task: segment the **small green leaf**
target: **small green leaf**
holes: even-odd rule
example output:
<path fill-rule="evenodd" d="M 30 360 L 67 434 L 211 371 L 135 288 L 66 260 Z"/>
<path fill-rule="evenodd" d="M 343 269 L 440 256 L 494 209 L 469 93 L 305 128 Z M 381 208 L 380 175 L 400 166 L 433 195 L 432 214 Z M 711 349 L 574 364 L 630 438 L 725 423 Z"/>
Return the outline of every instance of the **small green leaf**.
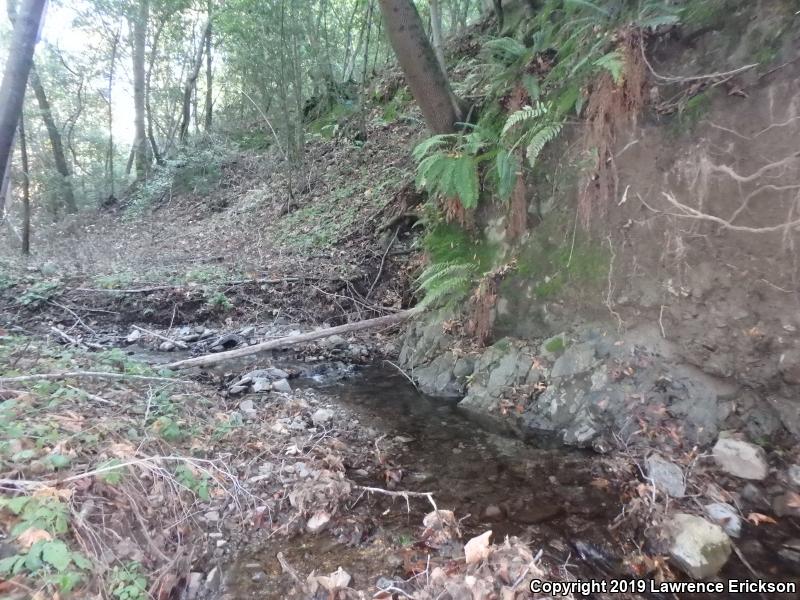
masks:
<path fill-rule="evenodd" d="M 25 562 L 25 555 L 14 555 L 0 560 L 0 575 L 10 575 L 18 573 Z"/>
<path fill-rule="evenodd" d="M 87 558 L 82 554 L 78 552 L 74 552 L 71 554 L 72 560 L 77 567 L 84 570 L 89 570 L 93 568 L 93 563 Z"/>
<path fill-rule="evenodd" d="M 70 465 L 71 459 L 69 456 L 61 454 L 54 454 L 47 456 L 45 460 L 55 468 L 64 468 Z"/>
<path fill-rule="evenodd" d="M 11 511 L 14 515 L 19 515 L 31 498 L 27 496 L 20 496 L 7 500 L 3 500 L 3 505 Z"/>
<path fill-rule="evenodd" d="M 42 560 L 54 567 L 57 571 L 61 572 L 65 570 L 71 562 L 71 552 L 64 542 L 60 540 L 52 540 L 43 544 L 42 553 Z"/>

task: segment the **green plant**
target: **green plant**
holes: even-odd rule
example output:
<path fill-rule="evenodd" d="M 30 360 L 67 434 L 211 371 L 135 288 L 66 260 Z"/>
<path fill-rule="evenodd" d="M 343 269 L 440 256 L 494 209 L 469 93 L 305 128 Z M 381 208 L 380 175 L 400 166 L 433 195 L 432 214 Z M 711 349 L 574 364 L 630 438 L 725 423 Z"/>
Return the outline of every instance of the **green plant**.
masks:
<path fill-rule="evenodd" d="M 548 341 L 545 345 L 545 349 L 549 352 L 554 354 L 558 354 L 564 351 L 565 347 L 565 343 L 562 337 L 555 337 Z"/>
<path fill-rule="evenodd" d="M 34 284 L 16 299 L 18 303 L 24 306 L 29 306 L 35 308 L 55 297 L 60 291 L 60 283 L 57 281 L 43 281 Z"/>
<path fill-rule="evenodd" d="M 469 296 L 476 281 L 477 267 L 474 263 L 434 263 L 425 269 L 416 281 L 417 291 L 424 294 L 418 305 L 420 308 L 455 307 Z"/>
<path fill-rule="evenodd" d="M 196 475 L 190 467 L 184 464 L 179 464 L 175 471 L 176 479 L 182 485 L 198 496 L 201 500 L 206 501 L 210 500 L 209 487 L 209 476 L 204 472 L 200 476 Z"/>
<path fill-rule="evenodd" d="M 148 586 L 147 577 L 144 575 L 142 567 L 138 562 L 131 561 L 121 566 L 115 566 L 111 572 L 109 580 L 109 586 L 112 596 L 120 600 L 145 600 L 150 597 L 147 590 Z"/>
<path fill-rule="evenodd" d="M 218 291 L 208 298 L 207 303 L 210 307 L 224 311 L 228 311 L 232 309 L 233 305 L 224 293 L 220 291 Z"/>

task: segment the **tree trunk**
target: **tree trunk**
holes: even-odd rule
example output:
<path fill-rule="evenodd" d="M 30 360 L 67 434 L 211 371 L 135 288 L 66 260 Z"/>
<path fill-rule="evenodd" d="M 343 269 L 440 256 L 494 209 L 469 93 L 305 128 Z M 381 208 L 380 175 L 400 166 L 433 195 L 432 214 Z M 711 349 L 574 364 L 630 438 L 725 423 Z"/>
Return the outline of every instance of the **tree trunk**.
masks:
<path fill-rule="evenodd" d="M 212 17 L 212 1 L 209 0 L 207 9 L 209 22 L 206 37 L 206 75 L 205 118 L 204 128 L 207 133 L 211 130 L 213 117 L 213 99 L 212 86 L 213 82 L 212 63 L 212 25 L 211 21 Z"/>
<path fill-rule="evenodd" d="M 0 174 L 6 173 L 6 168 L 10 161 L 15 135 L 21 114 L 28 77 L 32 64 L 34 51 L 46 0 L 24 0 L 13 30 L 4 74 L 0 88 Z"/>
<path fill-rule="evenodd" d="M 22 186 L 22 252 L 25 256 L 30 254 L 30 192 L 29 169 L 27 147 L 24 125 L 24 115 L 21 114 L 19 124 L 19 137 L 21 160 L 23 177 Z"/>
<path fill-rule="evenodd" d="M 197 47 L 197 51 L 192 63 L 191 69 L 184 88 L 183 99 L 182 114 L 179 137 L 180 141 L 184 141 L 187 135 L 191 117 L 192 98 L 196 83 L 202 64 L 203 53 L 205 48 L 205 40 L 210 34 L 211 23 L 208 21 L 203 30 L 202 36 Z"/>
<path fill-rule="evenodd" d="M 113 133 L 113 106 L 112 102 L 113 84 L 117 53 L 120 35 L 120 29 L 118 28 L 111 40 L 111 52 L 107 94 L 108 110 L 108 129 L 109 135 L 108 146 L 107 163 L 109 182 L 109 201 L 115 201 L 115 187 L 114 158 L 115 151 Z"/>
<path fill-rule="evenodd" d="M 446 73 L 445 61 L 443 47 L 442 20 L 439 0 L 429 0 L 431 20 L 431 33 L 433 48 L 442 71 Z"/>
<path fill-rule="evenodd" d="M 146 132 L 145 71 L 145 51 L 149 13 L 149 0 L 139 0 L 139 12 L 135 17 L 133 25 L 133 48 L 132 57 L 133 65 L 135 124 L 134 158 L 137 181 L 145 178 L 149 172 L 150 164 L 150 156 L 148 150 L 148 141 Z"/>
<path fill-rule="evenodd" d="M 68 213 L 77 213 L 77 208 L 71 178 L 71 173 L 65 155 L 61 134 L 56 125 L 52 110 L 43 85 L 34 66 L 30 70 L 29 82 L 34 92 L 40 110 L 41 116 L 46 128 L 50 142 L 56 169 L 61 177 L 61 188 L 64 204 Z"/>
<path fill-rule="evenodd" d="M 150 99 L 150 92 L 152 73 L 157 56 L 158 44 L 162 32 L 171 15 L 166 13 L 159 22 L 153 37 L 151 50 L 145 80 L 145 106 L 147 122 L 147 135 L 153 156 L 157 165 L 162 166 L 165 164 L 163 159 L 159 151 L 154 132 L 153 123 L 154 118 L 152 114 Z"/>
<path fill-rule="evenodd" d="M 380 0 L 380 5 L 384 18 L 387 34 L 415 99 L 419 105 L 429 129 L 435 134 L 452 133 L 455 129 L 456 123 L 462 120 L 462 111 L 458 101 L 452 92 L 447 78 L 440 65 L 424 31 L 420 17 L 411 0 Z"/>

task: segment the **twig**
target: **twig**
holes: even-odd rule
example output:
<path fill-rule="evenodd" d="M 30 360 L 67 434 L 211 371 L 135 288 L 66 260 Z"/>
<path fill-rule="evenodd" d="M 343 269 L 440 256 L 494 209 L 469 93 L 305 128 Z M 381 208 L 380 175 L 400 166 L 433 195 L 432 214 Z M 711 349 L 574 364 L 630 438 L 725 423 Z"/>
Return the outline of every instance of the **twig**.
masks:
<path fill-rule="evenodd" d="M 96 331 L 87 325 L 75 311 L 66 306 L 52 300 L 47 301 L 53 305 L 66 311 L 72 315 L 77 321 L 80 324 L 89 332 L 96 335 Z"/>
<path fill-rule="evenodd" d="M 699 81 L 711 79 L 728 78 L 740 73 L 758 66 L 761 63 L 754 63 L 740 67 L 731 71 L 692 76 L 667 76 L 658 74 L 651 65 L 646 56 L 644 45 L 642 43 L 641 48 L 641 52 L 644 62 L 654 77 L 660 80 L 674 83 Z"/>
<path fill-rule="evenodd" d="M 386 258 L 398 235 L 400 228 L 398 227 L 395 231 L 384 253 L 383 253 L 378 272 L 369 289 L 365 297 L 365 300 L 368 299 L 373 290 L 376 285 L 382 274 Z"/>
<path fill-rule="evenodd" d="M 368 493 L 375 493 L 393 497 L 400 497 L 406 500 L 408 510 L 410 513 L 410 504 L 409 499 L 412 497 L 426 498 L 430 503 L 438 516 L 438 509 L 433 497 L 433 492 L 394 491 L 386 490 L 385 489 L 365 486 L 354 486 L 357 488 L 363 490 Z"/>
<path fill-rule="evenodd" d="M 148 376 L 120 373 L 82 371 L 74 372 L 55 373 L 41 374 L 0 378 L 0 385 L 8 383 L 45 380 L 50 381 L 57 381 L 67 379 L 93 378 L 98 379 L 127 380 L 154 381 L 168 383 L 193 384 L 194 382 L 186 380 L 182 380 L 165 377 Z"/>
<path fill-rule="evenodd" d="M 167 342 L 173 343 L 177 348 L 184 349 L 188 348 L 188 345 L 186 343 L 176 340 L 170 338 L 152 331 L 136 325 L 132 325 L 133 328 L 147 334 Z"/>
<path fill-rule="evenodd" d="M 419 389 L 416 383 L 410 375 L 398 365 L 393 362 L 388 360 L 384 360 L 383 362 L 388 364 L 392 366 L 396 369 L 413 385 L 415 389 Z"/>
<path fill-rule="evenodd" d="M 81 342 L 70 336 L 68 334 L 54 326 L 51 326 L 50 329 L 51 331 L 59 336 L 69 344 L 74 345 L 80 347 L 85 347 Z"/>

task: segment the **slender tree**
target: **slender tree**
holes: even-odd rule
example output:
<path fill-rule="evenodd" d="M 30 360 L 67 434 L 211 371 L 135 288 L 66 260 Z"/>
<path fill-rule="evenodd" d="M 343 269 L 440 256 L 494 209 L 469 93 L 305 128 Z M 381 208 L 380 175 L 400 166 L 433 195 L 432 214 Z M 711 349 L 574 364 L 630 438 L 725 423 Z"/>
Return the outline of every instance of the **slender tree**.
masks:
<path fill-rule="evenodd" d="M 442 23 L 441 9 L 439 0 L 429 0 L 431 23 L 431 35 L 433 48 L 442 70 L 446 72 L 443 44 Z"/>
<path fill-rule="evenodd" d="M 206 37 L 206 48 L 205 52 L 206 58 L 206 79 L 205 102 L 205 120 L 204 127 L 206 132 L 211 131 L 213 116 L 213 99 L 212 86 L 213 82 L 212 63 L 212 37 L 213 33 L 212 26 L 212 19 L 213 5 L 212 0 L 208 0 L 207 6 L 208 20 L 208 29 Z"/>
<path fill-rule="evenodd" d="M 30 183 L 29 166 L 26 137 L 24 125 L 24 115 L 20 115 L 19 128 L 19 142 L 21 158 L 22 176 L 22 253 L 26 255 L 30 255 Z"/>
<path fill-rule="evenodd" d="M 137 181 L 147 177 L 150 166 L 150 156 L 148 150 L 148 141 L 146 131 L 145 80 L 145 50 L 149 17 L 149 0 L 139 0 L 138 13 L 134 16 L 133 25 L 133 50 L 132 54 L 134 89 L 134 123 L 135 129 L 134 158 Z"/>
<path fill-rule="evenodd" d="M 211 21 L 207 21 L 203 29 L 197 48 L 196 53 L 191 64 L 190 71 L 185 84 L 183 94 L 182 117 L 179 132 L 179 140 L 184 141 L 188 133 L 189 126 L 191 121 L 191 110 L 193 95 L 201 67 L 203 63 L 203 54 L 205 49 L 206 39 L 210 34 Z"/>
<path fill-rule="evenodd" d="M 65 207 L 68 213 L 77 213 L 77 208 L 71 179 L 72 175 L 65 155 L 61 133 L 56 125 L 51 106 L 44 88 L 34 65 L 30 70 L 29 82 L 34 92 L 49 139 L 56 169 L 61 178 L 61 190 Z"/>
<path fill-rule="evenodd" d="M 454 132 L 457 123 L 463 119 L 461 105 L 452 92 L 446 75 L 442 69 L 425 32 L 417 10 L 411 0 L 380 0 L 380 5 L 384 20 L 387 34 L 414 97 L 421 109 L 426 122 L 432 132 L 437 134 Z"/>
<path fill-rule="evenodd" d="M 45 6 L 47 0 L 24 0 L 15 23 L 4 74 L 0 88 L 0 174 L 5 174 L 10 160 L 15 135 L 22 109 L 28 77 L 33 61 L 33 55 Z"/>

